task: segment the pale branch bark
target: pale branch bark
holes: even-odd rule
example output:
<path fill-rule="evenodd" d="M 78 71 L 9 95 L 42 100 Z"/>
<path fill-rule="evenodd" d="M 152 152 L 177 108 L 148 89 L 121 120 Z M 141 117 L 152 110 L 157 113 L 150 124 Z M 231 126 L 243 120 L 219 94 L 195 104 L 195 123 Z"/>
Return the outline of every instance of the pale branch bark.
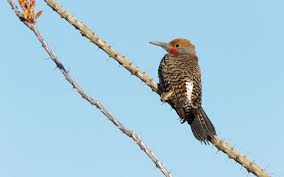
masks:
<path fill-rule="evenodd" d="M 109 56 L 115 60 L 132 74 L 136 76 L 149 86 L 152 90 L 160 94 L 158 88 L 157 83 L 145 72 L 141 70 L 127 59 L 127 58 L 114 50 L 111 46 L 101 39 L 87 26 L 80 21 L 70 13 L 64 9 L 61 5 L 58 4 L 56 0 L 45 0 L 48 6 L 50 7 L 77 29 L 79 30 L 82 35 L 87 38 L 96 45 L 109 55 Z M 267 172 L 252 161 L 247 158 L 228 144 L 226 143 L 217 136 L 212 138 L 211 143 L 219 150 L 227 154 L 229 158 L 231 158 L 244 167 L 247 171 L 252 173 L 257 176 L 266 177 L 271 176 Z"/>
<path fill-rule="evenodd" d="M 57 57 L 53 50 L 49 47 L 47 43 L 44 39 L 40 32 L 39 32 L 34 24 L 31 24 L 24 21 L 21 14 L 18 10 L 16 6 L 12 1 L 13 0 L 7 0 L 10 5 L 15 13 L 26 26 L 31 30 L 32 30 L 36 37 L 50 57 L 50 58 L 56 65 L 64 76 L 65 78 L 80 95 L 87 101 L 92 105 L 96 106 L 106 117 L 106 118 L 114 124 L 120 131 L 129 137 L 133 139 L 133 140 L 145 153 L 153 162 L 156 166 L 163 173 L 165 177 L 172 177 L 171 173 L 167 170 L 165 166 L 156 156 L 153 152 L 142 140 L 136 133 L 132 131 L 127 128 L 116 118 L 97 100 L 88 95 L 84 90 L 80 88 L 79 84 L 71 77 L 66 69 L 59 59 Z"/>
<path fill-rule="evenodd" d="M 128 61 L 126 57 L 118 53 L 109 45 L 104 41 L 97 37 L 97 35 L 93 32 L 88 27 L 78 20 L 68 12 L 55 1 L 51 0 L 45 0 L 45 2 L 63 18 L 65 19 L 72 25 L 81 32 L 82 35 L 86 37 L 109 55 L 109 57 L 113 58 L 121 65 L 128 70 L 131 74 L 135 75 L 139 78 L 150 87 L 153 91 L 157 92 L 158 90 L 157 84 L 155 82 L 148 74 L 142 71 L 136 66 L 132 63 Z"/>

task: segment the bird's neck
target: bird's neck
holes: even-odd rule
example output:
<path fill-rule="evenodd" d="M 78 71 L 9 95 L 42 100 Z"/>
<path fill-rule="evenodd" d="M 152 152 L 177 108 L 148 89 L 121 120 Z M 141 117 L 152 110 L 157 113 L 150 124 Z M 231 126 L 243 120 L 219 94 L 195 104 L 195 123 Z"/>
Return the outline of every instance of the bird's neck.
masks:
<path fill-rule="evenodd" d="M 176 54 L 170 54 L 170 53 L 166 55 L 169 57 L 175 57 L 173 58 L 178 57 L 179 58 L 180 57 L 184 58 L 184 57 L 188 58 L 186 57 L 191 58 L 197 60 L 198 60 L 198 58 L 196 54 L 194 53 L 179 54 L 178 53 Z"/>
<path fill-rule="evenodd" d="M 167 53 L 171 56 L 179 55 L 183 55 L 196 56 L 196 52 L 194 48 L 182 48 L 176 51 L 176 49 L 174 53 L 172 52 Z"/>
<path fill-rule="evenodd" d="M 194 48 L 190 48 L 186 50 L 188 51 L 186 52 L 188 55 L 192 55 L 196 56 L 196 52 Z"/>

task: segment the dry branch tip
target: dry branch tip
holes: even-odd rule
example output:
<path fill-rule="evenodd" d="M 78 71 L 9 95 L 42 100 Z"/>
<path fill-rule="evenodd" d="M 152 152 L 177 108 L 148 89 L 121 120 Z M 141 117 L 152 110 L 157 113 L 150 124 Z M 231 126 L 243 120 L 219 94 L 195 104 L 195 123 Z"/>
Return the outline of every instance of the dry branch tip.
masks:
<path fill-rule="evenodd" d="M 19 4 L 23 11 L 20 18 L 21 20 L 26 22 L 30 24 L 35 24 L 37 19 L 43 12 L 41 9 L 39 12 L 36 12 L 34 8 L 35 8 L 36 2 L 35 0 L 18 0 Z"/>

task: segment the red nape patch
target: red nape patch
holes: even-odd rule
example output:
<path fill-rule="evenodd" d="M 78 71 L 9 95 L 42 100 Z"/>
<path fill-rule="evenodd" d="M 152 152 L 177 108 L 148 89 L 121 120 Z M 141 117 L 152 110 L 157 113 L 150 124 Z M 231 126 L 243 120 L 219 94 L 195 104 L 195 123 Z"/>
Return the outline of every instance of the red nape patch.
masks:
<path fill-rule="evenodd" d="M 173 54 L 177 54 L 177 51 L 174 49 L 170 49 L 170 53 Z"/>

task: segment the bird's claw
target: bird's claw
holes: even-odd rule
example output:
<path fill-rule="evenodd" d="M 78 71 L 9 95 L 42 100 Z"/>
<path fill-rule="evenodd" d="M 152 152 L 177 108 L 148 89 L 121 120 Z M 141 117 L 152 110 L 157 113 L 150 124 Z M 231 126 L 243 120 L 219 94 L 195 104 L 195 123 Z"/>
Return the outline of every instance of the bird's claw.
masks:
<path fill-rule="evenodd" d="M 160 99 L 162 102 L 166 102 L 171 96 L 173 93 L 173 91 L 168 91 L 170 92 L 163 92 L 161 95 Z"/>

